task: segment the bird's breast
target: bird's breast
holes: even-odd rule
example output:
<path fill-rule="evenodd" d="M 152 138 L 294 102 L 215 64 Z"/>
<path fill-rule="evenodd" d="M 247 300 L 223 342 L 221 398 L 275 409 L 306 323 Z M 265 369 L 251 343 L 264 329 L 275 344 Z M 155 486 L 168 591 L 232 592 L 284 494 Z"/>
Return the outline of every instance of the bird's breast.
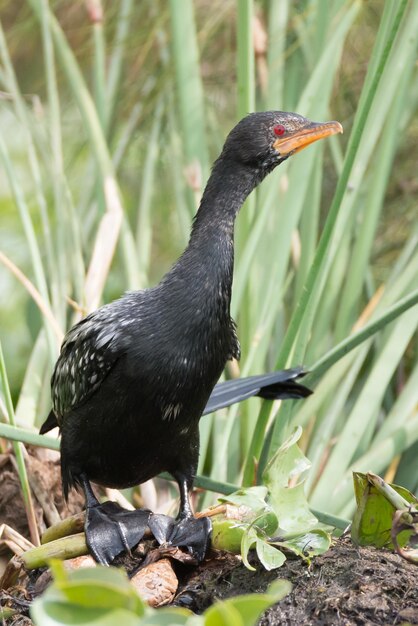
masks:
<path fill-rule="evenodd" d="M 224 368 L 230 352 L 231 337 L 229 328 L 212 323 L 210 326 L 194 328 L 192 323 L 185 329 L 180 326 L 168 334 L 165 327 L 161 327 L 161 332 L 148 337 L 146 342 L 141 336 L 131 341 L 123 369 L 126 378 L 120 381 L 121 387 L 127 386 L 124 395 L 128 399 L 136 399 L 131 409 L 135 413 L 147 414 L 167 426 L 177 423 L 183 424 L 194 423 L 199 419 L 210 395 Z"/>

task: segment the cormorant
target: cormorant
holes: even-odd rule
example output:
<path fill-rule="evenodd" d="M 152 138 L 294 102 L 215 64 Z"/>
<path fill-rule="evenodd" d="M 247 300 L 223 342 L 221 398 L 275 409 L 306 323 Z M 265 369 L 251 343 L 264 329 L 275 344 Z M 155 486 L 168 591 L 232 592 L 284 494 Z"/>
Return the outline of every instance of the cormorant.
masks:
<path fill-rule="evenodd" d="M 194 519 L 189 500 L 199 456 L 199 421 L 203 413 L 255 395 L 267 397 L 302 397 L 311 392 L 294 381 L 304 373 L 301 368 L 215 385 L 229 359 L 240 357 L 240 347 L 230 311 L 234 248 L 234 222 L 240 207 L 253 189 L 280 163 L 313 142 L 342 131 L 339 122 L 313 123 L 298 114 L 270 111 L 250 114 L 239 122 L 228 135 L 220 156 L 215 162 L 194 221 L 188 246 L 158 285 L 148 289 L 127 293 L 119 299 L 96 310 L 70 329 L 65 338 L 51 380 L 53 409 L 41 429 L 42 434 L 59 424 L 61 432 L 61 467 L 64 496 L 73 487 L 81 486 L 86 496 L 86 537 L 90 550 L 97 561 L 108 564 L 120 552 L 138 543 L 146 525 L 150 525 L 158 540 L 186 546 L 200 559 L 204 557 L 210 534 L 209 518 Z M 100 505 L 91 489 L 90 480 L 107 487 L 124 488 L 144 482 L 163 471 L 169 471 L 179 484 L 181 504 L 177 521 L 153 515 L 148 511 L 127 512 L 110 501 Z"/>

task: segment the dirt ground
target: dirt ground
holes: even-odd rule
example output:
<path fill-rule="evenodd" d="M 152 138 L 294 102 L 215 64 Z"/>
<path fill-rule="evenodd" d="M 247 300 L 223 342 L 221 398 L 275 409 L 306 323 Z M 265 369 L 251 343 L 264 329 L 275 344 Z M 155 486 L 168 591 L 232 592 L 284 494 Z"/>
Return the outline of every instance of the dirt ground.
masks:
<path fill-rule="evenodd" d="M 277 605 L 268 610 L 259 622 L 260 626 L 289 625 L 302 626 L 357 626 L 418 624 L 418 568 L 389 551 L 355 547 L 348 536 L 338 540 L 326 554 L 316 558 L 309 567 L 298 559 L 288 559 L 282 568 L 268 573 L 259 566 L 256 572 L 248 571 L 236 556 L 214 552 L 198 567 L 174 561 L 174 569 L 179 581 L 179 586 L 173 603 L 200 613 L 216 600 L 243 593 L 264 591 L 270 582 L 278 577 L 290 580 L 293 586 L 292 592 Z M 6 523 L 24 536 L 29 537 L 16 471 L 8 455 L 0 455 L 0 525 Z M 0 589 L 0 604 L 18 609 L 19 614 L 5 622 L 5 626 L 29 625 L 28 608 L 31 600 L 44 588 L 50 577 L 43 569 L 24 575 L 15 587 Z M 48 485 L 48 497 L 60 515 L 66 516 L 80 510 L 82 502 L 78 495 L 71 501 L 69 507 L 64 507 L 60 491 L 57 456 L 36 452 L 28 463 L 31 474 L 37 473 L 39 482 Z M 36 509 L 41 528 L 46 526 L 45 509 L 37 502 Z M 3 566 L 11 555 L 3 553 Z M 131 560 L 128 569 L 132 572 L 136 562 Z"/>

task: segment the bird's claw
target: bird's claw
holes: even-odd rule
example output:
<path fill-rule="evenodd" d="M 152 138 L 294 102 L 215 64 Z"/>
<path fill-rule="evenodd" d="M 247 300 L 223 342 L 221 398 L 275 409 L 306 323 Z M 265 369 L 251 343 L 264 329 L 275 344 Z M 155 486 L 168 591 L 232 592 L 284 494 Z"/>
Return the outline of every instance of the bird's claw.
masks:
<path fill-rule="evenodd" d="M 149 522 L 150 529 L 158 543 L 162 544 L 166 543 L 176 547 L 182 547 L 187 548 L 188 552 L 199 562 L 203 560 L 209 547 L 212 529 L 212 525 L 210 519 L 206 517 L 197 518 L 190 516 L 176 520 L 164 515 L 151 515 Z"/>
<path fill-rule="evenodd" d="M 147 510 L 126 511 L 114 502 L 108 501 L 101 504 L 89 507 L 86 509 L 85 529 L 86 541 L 91 554 L 97 562 L 103 565 L 109 565 L 118 554 L 125 551 L 129 553 L 132 548 L 139 543 L 143 536 L 147 527 L 151 512 Z"/>
<path fill-rule="evenodd" d="M 92 555 L 97 562 L 104 565 L 109 565 L 117 555 L 123 552 L 128 552 L 140 542 L 148 526 L 159 544 L 167 544 L 177 547 L 183 547 L 187 549 L 191 556 L 199 562 L 203 560 L 209 546 L 212 528 L 210 519 L 206 517 L 198 518 L 190 516 L 176 520 L 165 515 L 156 515 L 147 510 L 126 511 L 114 502 L 108 501 L 101 504 L 88 507 L 86 511 L 85 530 L 87 545 Z"/>
<path fill-rule="evenodd" d="M 169 536 L 168 540 L 173 546 L 182 547 L 186 547 L 190 554 L 200 562 L 203 560 L 210 545 L 212 529 L 212 524 L 210 518 L 206 517 L 197 518 L 193 517 L 187 517 L 176 522 Z"/>

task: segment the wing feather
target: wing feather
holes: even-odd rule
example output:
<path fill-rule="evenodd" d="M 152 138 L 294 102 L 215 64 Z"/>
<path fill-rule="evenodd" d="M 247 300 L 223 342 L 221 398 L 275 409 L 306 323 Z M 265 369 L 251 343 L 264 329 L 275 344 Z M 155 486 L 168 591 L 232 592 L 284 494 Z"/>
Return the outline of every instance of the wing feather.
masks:
<path fill-rule="evenodd" d="M 51 383 L 53 410 L 58 419 L 84 402 L 96 392 L 124 350 L 124 345 L 114 313 L 108 304 L 89 315 L 70 329 L 64 339 L 59 357 L 52 376 Z"/>

